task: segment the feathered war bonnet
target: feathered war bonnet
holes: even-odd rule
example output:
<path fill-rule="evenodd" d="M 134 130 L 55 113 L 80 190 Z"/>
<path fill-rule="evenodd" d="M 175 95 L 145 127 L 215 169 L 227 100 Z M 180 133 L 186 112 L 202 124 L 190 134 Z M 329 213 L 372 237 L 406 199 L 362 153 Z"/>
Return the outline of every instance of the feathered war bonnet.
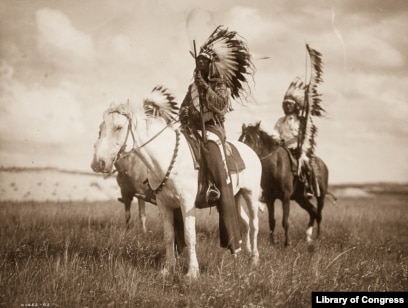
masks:
<path fill-rule="evenodd" d="M 296 77 L 290 84 L 285 94 L 283 99 L 282 106 L 286 103 L 291 102 L 289 103 L 293 103 L 296 105 L 297 111 L 304 108 L 305 93 L 306 87 L 300 77 Z"/>
<path fill-rule="evenodd" d="M 290 102 L 295 103 L 298 109 L 302 110 L 307 109 L 307 113 L 313 116 L 317 116 L 319 117 L 323 115 L 325 111 L 321 105 L 320 95 L 317 90 L 317 85 L 322 82 L 322 55 L 317 51 L 313 49 L 308 45 L 306 45 L 307 50 L 310 56 L 311 64 L 312 66 L 310 79 L 309 84 L 306 85 L 301 79 L 300 77 L 296 77 L 290 84 L 284 96 L 283 100 L 282 105 L 286 102 Z"/>
<path fill-rule="evenodd" d="M 177 120 L 178 116 L 179 108 L 174 96 L 167 88 L 161 85 L 157 85 L 159 86 L 154 87 L 150 94 L 144 99 L 143 104 L 144 113 L 149 117 L 160 117 L 164 119 L 167 124 Z"/>
<path fill-rule="evenodd" d="M 251 75 L 252 79 L 255 72 L 255 67 L 252 62 L 250 53 L 247 45 L 243 38 L 238 35 L 236 31 L 231 31 L 227 28 L 223 26 L 218 26 L 201 47 L 200 52 L 198 56 L 203 56 L 210 60 L 210 79 L 222 78 L 231 92 L 231 97 L 234 99 L 239 99 L 246 98 L 250 92 L 250 88 L 248 82 L 248 77 Z"/>

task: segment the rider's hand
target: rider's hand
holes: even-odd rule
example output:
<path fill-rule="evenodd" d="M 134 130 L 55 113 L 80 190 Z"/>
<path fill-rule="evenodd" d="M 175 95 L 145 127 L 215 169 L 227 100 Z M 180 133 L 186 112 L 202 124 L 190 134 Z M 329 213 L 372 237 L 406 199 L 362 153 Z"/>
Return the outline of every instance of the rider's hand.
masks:
<path fill-rule="evenodd" d="M 186 106 L 182 106 L 184 107 L 181 107 L 179 117 L 182 124 L 186 124 L 188 119 L 189 113 L 189 111 L 187 107 Z"/>
<path fill-rule="evenodd" d="M 188 107 L 184 106 L 185 107 L 181 107 L 180 114 L 181 117 L 183 118 L 187 118 L 188 116 Z"/>
<path fill-rule="evenodd" d="M 194 76 L 195 84 L 202 89 L 207 90 L 209 86 L 203 78 L 200 72 L 198 71 L 196 71 Z"/>

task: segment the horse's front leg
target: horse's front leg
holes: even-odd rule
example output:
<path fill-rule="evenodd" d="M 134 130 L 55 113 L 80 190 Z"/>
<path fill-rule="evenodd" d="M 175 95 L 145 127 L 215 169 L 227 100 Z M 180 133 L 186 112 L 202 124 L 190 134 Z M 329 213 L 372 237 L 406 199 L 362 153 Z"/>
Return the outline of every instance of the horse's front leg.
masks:
<path fill-rule="evenodd" d="M 322 220 L 322 212 L 324 207 L 325 201 L 325 192 L 322 192 L 320 196 L 318 197 L 317 198 L 317 214 L 316 218 L 317 222 L 317 237 L 321 236 L 320 235 L 320 227 Z"/>
<path fill-rule="evenodd" d="M 250 215 L 250 235 L 252 247 L 252 252 L 251 261 L 253 265 L 257 266 L 259 262 L 259 253 L 257 243 L 258 236 L 259 230 L 258 208 L 258 206 L 256 202 L 255 207 L 251 207 L 249 211 Z"/>
<path fill-rule="evenodd" d="M 130 226 L 130 221 L 131 215 L 130 211 L 131 205 L 132 200 L 130 199 L 124 199 L 125 212 L 125 216 L 126 226 L 128 230 Z"/>
<path fill-rule="evenodd" d="M 196 252 L 196 208 L 194 207 L 186 208 L 182 206 L 182 212 L 184 220 L 184 226 L 185 240 L 188 257 L 188 271 L 186 275 L 189 279 L 197 279 L 199 276 L 199 267 Z"/>
<path fill-rule="evenodd" d="M 139 216 L 139 222 L 142 228 L 144 234 L 145 233 L 147 232 L 146 223 L 146 215 L 145 206 L 145 202 L 143 199 L 139 198 L 138 198 Z"/>
<path fill-rule="evenodd" d="M 126 227 L 128 231 L 130 227 L 131 212 L 130 212 L 133 196 L 128 194 L 127 192 L 122 190 L 122 197 L 118 198 L 118 201 L 122 202 L 124 204 L 125 212 L 125 217 Z"/>
<path fill-rule="evenodd" d="M 248 226 L 246 232 L 244 239 L 246 239 L 248 243 L 251 260 L 251 264 L 256 267 L 259 263 L 259 253 L 257 243 L 259 229 L 258 210 L 259 206 L 258 202 L 258 198 L 254 198 L 252 193 L 247 194 L 243 193 L 242 195 L 247 205 L 248 212 L 249 218 L 247 216 L 245 221 Z M 246 213 L 242 207 L 241 209 L 241 216 L 242 218 L 242 213 Z"/>
<path fill-rule="evenodd" d="M 284 244 L 286 248 L 289 244 L 289 223 L 290 203 L 290 197 L 291 196 L 287 195 L 283 197 L 282 202 L 283 215 L 282 216 L 282 226 L 284 230 L 285 234 L 285 240 Z"/>
<path fill-rule="evenodd" d="M 234 196 L 235 202 L 235 206 L 240 207 L 239 211 L 240 215 L 240 229 L 242 237 L 243 243 L 243 247 L 244 251 L 249 254 L 250 256 L 252 251 L 250 243 L 249 232 L 249 218 L 244 209 L 241 205 L 241 193 L 239 193 Z"/>
<path fill-rule="evenodd" d="M 306 230 L 306 241 L 310 243 L 311 242 L 312 242 L 313 229 L 314 223 L 317 217 L 317 210 L 313 204 L 305 197 L 302 195 L 301 197 L 296 200 L 299 205 L 306 210 L 309 214 L 309 221 L 308 226 Z"/>
<path fill-rule="evenodd" d="M 270 232 L 270 237 L 269 237 L 271 244 L 275 244 L 275 235 L 274 230 L 275 232 L 275 227 L 276 223 L 274 213 L 275 208 L 274 203 L 275 205 L 275 200 L 274 198 L 270 200 L 266 200 L 268 209 L 268 217 Z"/>
<path fill-rule="evenodd" d="M 161 202 L 158 202 L 158 206 L 161 218 L 162 218 L 163 226 L 164 239 L 166 251 L 165 265 L 162 271 L 163 275 L 167 275 L 170 272 L 174 272 L 176 262 L 175 253 L 175 245 L 174 241 L 175 237 L 173 222 L 174 224 L 174 215 L 173 210 Z"/>

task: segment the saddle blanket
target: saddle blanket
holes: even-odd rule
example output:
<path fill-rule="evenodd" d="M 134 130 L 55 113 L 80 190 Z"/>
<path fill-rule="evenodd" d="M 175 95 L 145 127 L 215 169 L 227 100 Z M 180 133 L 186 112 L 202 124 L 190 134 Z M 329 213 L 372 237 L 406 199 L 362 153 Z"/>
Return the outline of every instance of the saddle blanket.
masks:
<path fill-rule="evenodd" d="M 245 169 L 245 164 L 239 152 L 235 146 L 228 141 L 224 143 L 224 147 L 226 159 L 227 167 L 230 172 L 234 173 L 238 173 Z M 199 165 L 200 157 L 200 146 L 201 140 L 199 140 L 193 136 L 183 132 L 183 133 L 187 140 L 194 160 L 195 169 L 199 169 L 200 163 Z M 212 142 L 220 144 L 220 140 L 218 136 L 211 132 L 207 131 L 207 139 Z"/>

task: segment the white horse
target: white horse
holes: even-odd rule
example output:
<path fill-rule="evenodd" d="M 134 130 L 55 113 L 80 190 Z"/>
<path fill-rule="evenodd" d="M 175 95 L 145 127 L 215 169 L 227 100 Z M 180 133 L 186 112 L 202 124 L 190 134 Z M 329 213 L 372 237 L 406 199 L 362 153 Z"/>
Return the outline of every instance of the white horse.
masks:
<path fill-rule="evenodd" d="M 148 180 L 152 189 L 156 191 L 157 204 L 163 223 L 164 240 L 166 247 L 166 259 L 163 272 L 167 272 L 174 268 L 176 260 L 174 247 L 174 230 L 173 226 L 174 216 L 173 209 L 180 207 L 183 215 L 185 239 L 188 258 L 188 265 L 187 278 L 196 279 L 199 275 L 199 267 L 196 254 L 196 214 L 195 201 L 198 187 L 197 183 L 198 172 L 194 167 L 194 163 L 188 143 L 175 124 L 168 124 L 162 117 L 147 117 L 143 111 L 127 102 L 123 104 L 113 105 L 104 112 L 99 137 L 95 145 L 95 150 L 92 167 L 95 172 L 109 172 L 125 147 L 132 146 L 132 151 L 144 162 L 148 170 Z M 259 254 L 257 245 L 258 225 L 258 209 L 261 205 L 258 200 L 260 191 L 261 165 L 259 159 L 253 150 L 243 143 L 236 141 L 231 141 L 236 147 L 245 163 L 246 168 L 242 171 L 232 175 L 232 180 L 236 204 L 240 204 L 240 196 L 245 200 L 247 212 L 242 207 L 240 211 L 243 236 L 243 248 L 249 253 L 253 266 L 259 262 Z"/>

